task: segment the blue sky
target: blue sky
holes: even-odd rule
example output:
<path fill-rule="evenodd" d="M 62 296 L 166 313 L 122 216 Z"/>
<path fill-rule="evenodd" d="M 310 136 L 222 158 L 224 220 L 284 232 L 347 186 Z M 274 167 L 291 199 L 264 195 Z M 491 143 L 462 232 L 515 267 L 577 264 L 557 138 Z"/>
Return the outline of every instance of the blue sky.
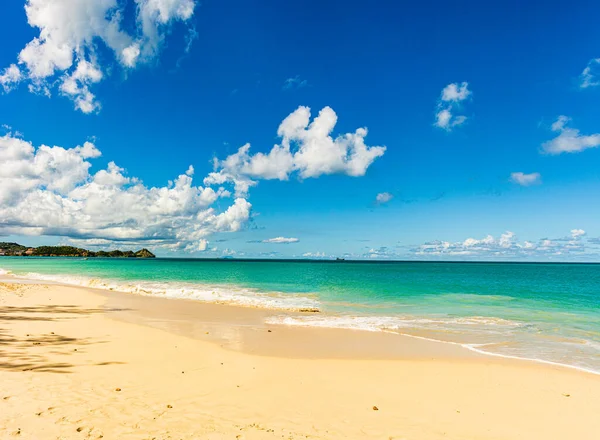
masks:
<path fill-rule="evenodd" d="M 600 86 L 595 84 L 600 32 L 595 25 L 600 8 L 596 3 L 509 2 L 493 5 L 470 1 L 450 5 L 442 2 L 322 2 L 153 0 L 99 1 L 84 11 L 85 1 L 31 0 L 3 5 L 0 53 L 0 125 L 5 124 L 1 146 L 0 199 L 0 234 L 26 244 L 73 243 L 86 247 L 147 246 L 164 256 L 345 256 L 349 258 L 598 260 L 600 165 Z M 303 146 L 315 145 L 316 156 L 293 156 L 288 168 L 275 160 L 268 163 L 280 172 L 278 179 L 254 167 L 251 156 L 286 142 L 277 132 L 281 123 L 301 106 L 310 107 L 312 119 L 327 106 L 338 116 L 332 138 L 367 127 L 366 146 L 387 148 L 358 172 L 344 161 L 312 173 L 324 137 L 308 142 L 305 134 L 289 135 L 291 156 Z M 45 145 L 72 149 L 89 141 L 99 153 L 72 152 L 58 175 L 40 171 L 40 162 L 52 167 L 32 153 L 17 164 L 9 154 L 9 142 L 19 140 L 20 150 Z M 187 192 L 177 209 L 165 206 L 159 192 L 193 165 L 193 187 L 213 188 L 215 194 L 205 194 L 206 207 Z M 214 168 L 214 157 L 222 161 L 250 142 L 245 171 L 237 167 L 229 180 L 209 185 L 202 180 L 213 171 L 225 176 L 223 161 Z M 106 180 L 93 177 L 112 162 L 124 170 L 116 173 L 131 179 L 107 190 Z M 129 204 L 134 178 L 142 181 L 147 192 L 133 206 Z M 116 217 L 97 220 L 97 204 L 110 211 L 114 193 Z M 235 179 L 255 182 L 245 194 L 235 194 Z M 79 29 L 73 17 L 102 23 Z M 46 51 L 30 46 L 35 37 Z M 111 18 L 120 32 L 108 32 Z M 449 111 L 450 120 L 439 119 L 441 111 Z M 237 211 L 218 218 L 235 204 Z"/>

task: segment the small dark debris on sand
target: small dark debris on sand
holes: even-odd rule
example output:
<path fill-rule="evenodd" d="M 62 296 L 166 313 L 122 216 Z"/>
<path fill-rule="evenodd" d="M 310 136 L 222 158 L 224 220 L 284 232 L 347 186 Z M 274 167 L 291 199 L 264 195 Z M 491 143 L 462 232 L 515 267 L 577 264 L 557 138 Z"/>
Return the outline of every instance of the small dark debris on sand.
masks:
<path fill-rule="evenodd" d="M 371 408 L 375 411 L 378 411 L 380 409 L 376 406 L 374 406 Z"/>

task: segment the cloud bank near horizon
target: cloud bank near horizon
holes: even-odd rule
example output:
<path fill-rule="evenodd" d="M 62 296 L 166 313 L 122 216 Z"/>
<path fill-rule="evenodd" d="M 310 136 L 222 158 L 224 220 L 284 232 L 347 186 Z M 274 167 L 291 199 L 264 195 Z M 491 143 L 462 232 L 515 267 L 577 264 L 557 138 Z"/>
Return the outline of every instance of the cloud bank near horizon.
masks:
<path fill-rule="evenodd" d="M 592 246 L 597 251 L 595 239 L 588 239 L 585 231 L 581 229 L 572 229 L 569 236 L 557 238 L 543 238 L 535 242 L 527 240 L 520 242 L 514 232 L 507 231 L 498 238 L 490 235 L 480 239 L 470 238 L 460 242 L 453 242 L 438 240 L 426 243 L 411 249 L 411 253 L 417 256 L 428 258 L 461 258 L 468 259 L 473 257 L 491 259 L 509 259 L 513 258 L 534 259 L 559 259 L 566 256 L 572 257 L 585 256 Z"/>
<path fill-rule="evenodd" d="M 92 141 L 72 148 L 43 145 L 36 147 L 16 134 L 9 133 L 0 137 L 0 224 L 0 235 L 59 236 L 87 246 L 100 246 L 118 243 L 126 245 L 141 244 L 175 251 L 200 252 L 207 250 L 210 236 L 215 233 L 240 231 L 249 220 L 252 204 L 247 200 L 249 189 L 263 179 L 287 180 L 292 172 L 298 172 L 300 177 L 306 178 L 335 173 L 361 177 L 374 160 L 385 152 L 385 147 L 367 147 L 364 143 L 367 129 L 362 128 L 353 133 L 343 134 L 334 138 L 330 136 L 337 120 L 335 112 L 326 106 L 309 125 L 310 111 L 309 107 L 300 107 L 282 121 L 278 131 L 283 141 L 267 154 L 261 153 L 250 155 L 246 146 L 224 160 L 215 162 L 216 170 L 205 177 L 203 186 L 194 184 L 194 170 L 193 166 L 163 187 L 147 187 L 140 178 L 128 176 L 125 170 L 112 161 L 107 167 L 94 173 L 90 171 L 93 160 L 101 156 L 101 152 Z M 265 241 L 269 243 L 296 243 L 298 238 L 276 237 Z M 217 200 L 230 201 L 226 209 L 219 211 L 213 206 Z M 235 189 L 235 198 L 228 188 Z"/>

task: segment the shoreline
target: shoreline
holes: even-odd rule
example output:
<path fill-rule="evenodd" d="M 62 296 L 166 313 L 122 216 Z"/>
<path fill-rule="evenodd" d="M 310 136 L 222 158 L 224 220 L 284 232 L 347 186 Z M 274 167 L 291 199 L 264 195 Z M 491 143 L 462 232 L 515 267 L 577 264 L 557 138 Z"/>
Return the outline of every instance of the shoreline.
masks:
<path fill-rule="evenodd" d="M 0 282 L 41 286 L 48 285 L 84 291 L 103 298 L 107 318 L 123 322 L 160 329 L 180 336 L 207 341 L 229 350 L 269 357 L 280 357 L 302 359 L 394 360 L 411 359 L 425 360 L 439 358 L 459 360 L 464 359 L 487 359 L 484 354 L 473 353 L 459 344 L 392 332 L 366 331 L 359 329 L 291 326 L 269 323 L 266 318 L 281 315 L 281 310 L 222 303 L 214 303 L 182 298 L 163 297 L 88 287 L 57 282 L 48 283 L 41 280 L 20 278 L 12 276 L 0 276 Z M 313 312 L 285 311 L 286 316 L 312 315 Z M 292 347 L 288 345 L 287 340 L 294 340 L 296 344 Z"/>
<path fill-rule="evenodd" d="M 499 362 L 523 362 L 570 370 L 600 376 L 600 372 L 589 368 L 532 357 L 507 355 L 484 350 L 480 348 L 494 343 L 470 343 L 457 340 L 445 340 L 432 337 L 430 331 L 422 328 L 407 334 L 400 331 L 372 330 L 356 328 L 307 326 L 268 322 L 269 318 L 284 317 L 290 318 L 315 315 L 321 312 L 280 309 L 217 301 L 213 302 L 183 297 L 171 297 L 145 292 L 115 290 L 108 280 L 98 282 L 103 287 L 72 284 L 59 280 L 28 278 L 8 272 L 0 275 L 0 282 L 47 284 L 84 289 L 104 297 L 134 303 L 137 310 L 144 309 L 147 314 L 152 308 L 144 308 L 145 301 L 157 301 L 162 312 L 145 319 L 140 314 L 127 316 L 117 315 L 112 317 L 128 322 L 165 329 L 184 336 L 208 339 L 230 349 L 238 343 L 236 350 L 254 354 L 303 358 L 315 358 L 374 359 L 384 360 L 410 358 L 423 359 L 440 357 L 458 359 L 487 358 Z M 232 311 L 249 319 L 241 320 L 242 326 L 238 328 L 245 336 L 245 345 L 228 337 L 203 338 L 208 328 L 200 332 L 184 332 L 185 325 L 173 325 L 178 320 L 185 320 L 177 308 L 193 309 L 197 315 L 206 318 L 206 308 L 223 317 L 231 316 Z M 283 341 L 278 345 L 269 340 L 257 336 L 256 332 L 251 331 L 249 325 L 266 329 L 271 326 L 302 342 L 302 349 L 285 349 Z M 330 343 L 312 347 L 309 340 L 325 336 L 338 335 L 324 339 Z M 227 326 L 239 326 L 240 322 L 233 322 L 223 318 L 221 324 Z M 346 341 L 351 333 L 356 342 L 349 346 Z M 165 309 L 174 311 L 175 315 L 170 317 L 164 314 Z"/>
<path fill-rule="evenodd" d="M 582 372 L 534 363 L 498 360 L 482 357 L 453 357 L 456 350 L 446 356 L 425 357 L 401 356 L 396 359 L 362 358 L 299 358 L 240 350 L 210 339 L 228 327 L 236 336 L 253 334 L 263 343 L 271 339 L 274 348 L 281 342 L 293 350 L 301 350 L 306 340 L 312 346 L 333 344 L 357 338 L 387 337 L 366 332 L 286 330 L 264 324 L 255 326 L 248 322 L 252 317 L 226 306 L 212 305 L 204 310 L 208 319 L 198 315 L 184 301 L 160 300 L 114 292 L 104 295 L 81 287 L 0 282 L 0 326 L 3 342 L 0 372 L 3 388 L 0 398 L 0 437 L 18 436 L 25 439 L 54 438 L 100 438 L 255 439 L 298 438 L 437 439 L 594 439 L 600 428 L 600 377 Z M 175 312 L 188 314 L 187 327 L 174 332 Z M 216 309 L 229 314 L 227 324 L 217 325 Z M 237 320 L 237 326 L 249 332 L 237 332 L 228 320 Z M 146 323 L 130 321 L 135 314 Z M 209 335 L 197 337 L 210 325 Z M 177 310 L 165 310 L 165 301 Z M 410 339 L 387 335 L 407 343 Z M 241 338 L 247 344 L 253 340 Z"/>

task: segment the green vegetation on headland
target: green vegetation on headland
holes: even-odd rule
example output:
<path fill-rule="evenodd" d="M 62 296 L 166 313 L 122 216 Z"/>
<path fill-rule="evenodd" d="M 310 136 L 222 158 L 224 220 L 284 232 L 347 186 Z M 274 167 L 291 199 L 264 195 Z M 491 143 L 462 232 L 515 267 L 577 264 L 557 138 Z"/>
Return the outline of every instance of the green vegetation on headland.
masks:
<path fill-rule="evenodd" d="M 155 255 L 147 249 L 144 248 L 135 252 L 130 250 L 126 251 L 117 250 L 107 251 L 92 251 L 80 248 L 69 246 L 42 246 L 34 248 L 29 248 L 16 243 L 0 242 L 0 256 L 34 256 L 57 257 L 84 257 L 115 258 L 155 258 Z"/>

